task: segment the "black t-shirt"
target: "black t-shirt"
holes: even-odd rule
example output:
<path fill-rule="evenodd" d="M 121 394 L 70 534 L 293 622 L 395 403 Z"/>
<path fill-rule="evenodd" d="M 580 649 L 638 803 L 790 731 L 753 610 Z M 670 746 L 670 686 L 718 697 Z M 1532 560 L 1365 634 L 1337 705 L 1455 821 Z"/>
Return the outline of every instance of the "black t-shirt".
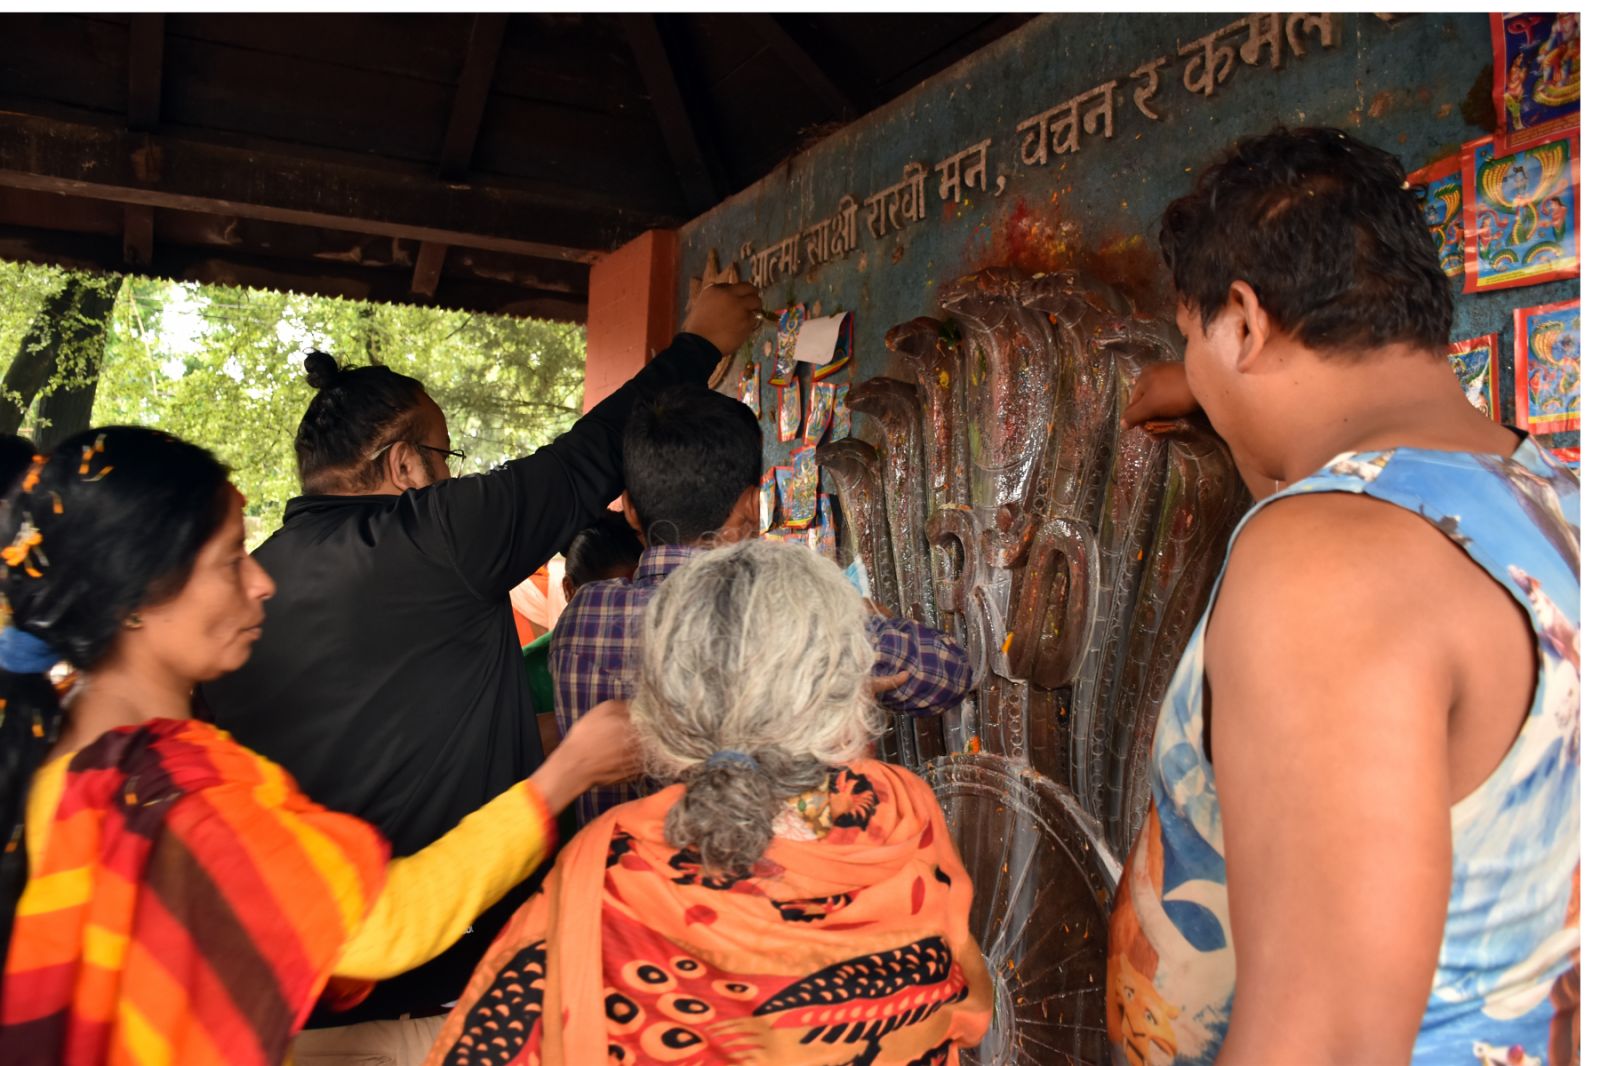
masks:
<path fill-rule="evenodd" d="M 289 501 L 282 526 L 254 554 L 277 583 L 261 637 L 244 668 L 201 689 L 202 711 L 244 744 L 286 767 L 311 799 L 369 820 L 390 839 L 396 857 L 414 853 L 539 766 L 543 756 L 508 593 L 558 552 L 622 491 L 622 430 L 636 400 L 678 383 L 704 382 L 720 357 L 714 346 L 696 335 L 679 334 L 666 350 L 550 445 L 488 473 L 457 478 L 397 496 L 305 496 Z M 350 1012 L 315 1016 L 312 1024 L 338 1025 L 419 1010 L 455 999 L 501 925 L 538 884 L 542 870 L 474 923 L 474 930 L 437 960 L 380 986 L 366 1002 Z"/>

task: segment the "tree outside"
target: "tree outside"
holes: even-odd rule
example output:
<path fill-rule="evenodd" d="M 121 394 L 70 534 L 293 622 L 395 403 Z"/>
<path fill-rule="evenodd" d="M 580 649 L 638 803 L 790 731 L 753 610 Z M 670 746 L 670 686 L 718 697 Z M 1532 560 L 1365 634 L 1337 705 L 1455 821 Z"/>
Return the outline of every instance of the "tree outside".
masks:
<path fill-rule="evenodd" d="M 285 502 L 298 493 L 292 438 L 313 392 L 303 379 L 303 357 L 318 348 L 344 364 L 381 363 L 422 381 L 446 414 L 455 446 L 466 450 L 465 471 L 478 472 L 536 449 L 570 427 L 580 412 L 585 356 L 584 327 L 552 322 L 139 278 L 76 274 L 53 268 L 0 262 L 0 432 L 23 432 L 44 447 L 89 424 L 149 424 L 211 449 L 232 467 L 247 504 L 248 539 L 253 547 L 280 524 Z"/>

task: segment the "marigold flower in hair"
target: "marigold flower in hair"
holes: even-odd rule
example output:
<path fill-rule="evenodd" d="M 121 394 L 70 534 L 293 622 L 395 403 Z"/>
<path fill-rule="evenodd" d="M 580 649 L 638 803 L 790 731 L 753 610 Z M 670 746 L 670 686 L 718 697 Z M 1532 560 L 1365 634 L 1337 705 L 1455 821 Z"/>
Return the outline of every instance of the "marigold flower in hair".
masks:
<path fill-rule="evenodd" d="M 49 565 L 41 549 L 43 537 L 41 532 L 29 518 L 23 521 L 12 544 L 0 551 L 0 558 L 10 567 L 22 567 L 27 574 L 32 577 L 43 576 L 36 566 L 30 558 L 37 555 L 39 565 Z"/>
<path fill-rule="evenodd" d="M 31 492 L 37 486 L 43 469 L 48 460 L 47 455 L 35 454 L 27 474 L 21 484 L 22 492 Z"/>

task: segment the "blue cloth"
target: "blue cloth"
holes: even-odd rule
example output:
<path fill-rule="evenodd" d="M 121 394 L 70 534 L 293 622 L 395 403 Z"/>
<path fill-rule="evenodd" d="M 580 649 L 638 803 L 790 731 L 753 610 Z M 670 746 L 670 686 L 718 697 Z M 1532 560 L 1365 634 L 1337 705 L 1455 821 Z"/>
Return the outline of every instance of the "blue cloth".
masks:
<path fill-rule="evenodd" d="M 752 769 L 759 769 L 759 764 L 755 758 L 746 753 L 727 749 L 723 749 L 712 754 L 706 761 L 705 766 L 714 768 L 719 765 L 732 764 L 745 766 Z"/>
<path fill-rule="evenodd" d="M 0 631 L 0 669 L 15 674 L 40 674 L 47 671 L 63 658 L 44 639 L 11 626 Z"/>

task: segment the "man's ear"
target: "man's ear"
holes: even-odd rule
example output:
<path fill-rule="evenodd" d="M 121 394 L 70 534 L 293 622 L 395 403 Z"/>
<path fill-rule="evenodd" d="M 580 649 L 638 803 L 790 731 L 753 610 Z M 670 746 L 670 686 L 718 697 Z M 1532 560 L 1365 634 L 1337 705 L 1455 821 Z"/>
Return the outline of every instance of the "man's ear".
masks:
<path fill-rule="evenodd" d="M 1234 359 L 1236 371 L 1246 374 L 1261 367 L 1264 350 L 1275 335 L 1276 327 L 1268 313 L 1262 308 L 1255 290 L 1246 282 L 1235 280 L 1230 286 L 1226 310 L 1233 312 L 1229 317 L 1237 344 L 1237 350 Z"/>
<path fill-rule="evenodd" d="M 397 441 L 385 453 L 386 474 L 395 492 L 403 492 L 409 489 L 425 487 L 432 482 L 431 473 L 426 464 L 426 458 L 421 451 L 406 441 Z"/>
<path fill-rule="evenodd" d="M 406 480 L 409 465 L 415 461 L 414 457 L 409 457 L 406 453 L 410 452 L 410 447 L 405 441 L 396 441 L 386 449 L 382 458 L 385 480 L 384 489 L 400 493 L 405 491 L 409 486 Z"/>
<path fill-rule="evenodd" d="M 561 586 L 564 598 L 567 602 L 571 602 L 576 591 L 576 586 L 571 577 L 564 575 L 561 580 Z"/>
<path fill-rule="evenodd" d="M 639 537 L 642 543 L 646 542 L 640 518 L 632 502 L 630 495 L 624 490 L 621 496 L 622 512 L 628 524 Z"/>
<path fill-rule="evenodd" d="M 757 536 L 762 532 L 759 527 L 761 490 L 759 484 L 746 487 L 736 500 L 723 529 L 732 534 L 728 539 L 733 540 L 749 539 Z"/>

